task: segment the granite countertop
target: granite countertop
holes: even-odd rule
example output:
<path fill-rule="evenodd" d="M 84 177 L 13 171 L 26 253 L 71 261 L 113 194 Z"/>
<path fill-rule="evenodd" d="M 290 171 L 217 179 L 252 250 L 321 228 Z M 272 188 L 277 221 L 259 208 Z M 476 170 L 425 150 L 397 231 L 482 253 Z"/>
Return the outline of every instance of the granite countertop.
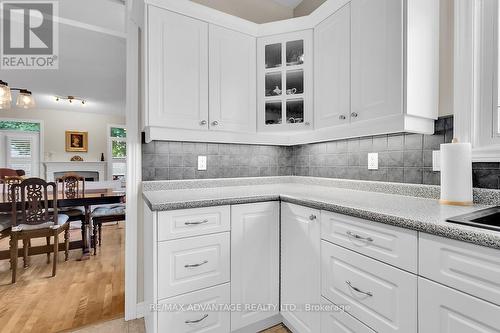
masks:
<path fill-rule="evenodd" d="M 149 208 L 156 211 L 192 208 L 221 205 L 238 204 L 278 200 L 352 216 L 445 237 L 464 241 L 488 247 L 500 249 L 500 232 L 445 222 L 447 218 L 490 207 L 491 205 L 482 204 L 466 207 L 440 205 L 435 198 L 427 198 L 358 190 L 305 183 L 293 182 L 236 186 L 207 187 L 199 188 L 183 188 L 159 190 L 143 190 L 143 197 Z"/>

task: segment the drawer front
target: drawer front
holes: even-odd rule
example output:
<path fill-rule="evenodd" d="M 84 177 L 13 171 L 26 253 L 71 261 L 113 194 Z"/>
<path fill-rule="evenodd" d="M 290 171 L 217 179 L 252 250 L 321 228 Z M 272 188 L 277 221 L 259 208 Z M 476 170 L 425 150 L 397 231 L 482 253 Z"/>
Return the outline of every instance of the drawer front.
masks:
<path fill-rule="evenodd" d="M 322 274 L 322 295 L 335 304 L 348 305 L 347 311 L 356 318 L 378 332 L 394 332 L 409 333 L 416 332 L 417 324 L 417 276 L 356 253 L 322 240 L 321 254 L 322 258 L 321 268 Z"/>
<path fill-rule="evenodd" d="M 219 234 L 209 235 L 163 242 L 158 243 L 158 298 L 160 299 L 169 297 L 224 283 L 230 281 L 230 237 L 229 233 L 221 233 Z"/>
<path fill-rule="evenodd" d="M 322 238 L 336 244 L 411 272 L 416 274 L 417 270 L 418 237 L 418 233 L 414 231 L 343 215 L 324 211 L 322 211 L 321 216 L 322 223 L 321 227 L 322 233 Z"/>
<path fill-rule="evenodd" d="M 418 278 L 419 298 L 419 332 L 458 333 L 500 333 L 500 307 L 490 303 L 422 278 Z"/>
<path fill-rule="evenodd" d="M 230 231 L 230 206 L 216 206 L 212 207 L 208 207 L 192 209 L 168 211 L 162 211 L 158 213 L 158 241 L 169 240 L 188 237 L 221 232 Z"/>
<path fill-rule="evenodd" d="M 205 310 L 210 306 L 213 306 L 230 304 L 230 288 L 229 284 L 213 287 L 171 298 L 159 303 L 158 324 L 158 332 L 193 333 L 199 332 L 208 333 L 230 333 L 230 312 L 226 311 L 216 312 L 216 311 L 202 311 L 198 312 L 190 311 L 184 311 L 180 309 L 170 310 L 162 309 L 169 306 L 188 305 L 201 305 L 206 307 Z"/>
<path fill-rule="evenodd" d="M 421 233 L 419 251 L 420 255 L 419 270 L 420 275 L 496 304 L 500 306 L 500 250 L 493 249 L 454 240 Z"/>
<path fill-rule="evenodd" d="M 333 333 L 331 332 L 340 333 L 376 333 L 374 331 L 350 315 L 344 311 L 340 310 L 336 310 L 334 305 L 330 302 L 324 298 L 322 298 L 322 304 L 324 308 L 321 314 L 321 333 Z M 332 311 L 325 312 L 325 307 L 333 307 Z"/>

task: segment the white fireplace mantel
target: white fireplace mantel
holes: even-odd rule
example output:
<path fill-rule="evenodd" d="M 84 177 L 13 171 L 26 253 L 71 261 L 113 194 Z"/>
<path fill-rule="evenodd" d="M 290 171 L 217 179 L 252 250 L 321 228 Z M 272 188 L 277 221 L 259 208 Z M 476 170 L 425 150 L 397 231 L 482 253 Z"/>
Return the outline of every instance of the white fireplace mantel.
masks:
<path fill-rule="evenodd" d="M 98 172 L 99 176 L 99 181 L 103 181 L 107 180 L 107 162 L 103 162 L 99 161 L 93 162 L 81 161 L 83 162 L 75 161 L 63 161 L 59 162 L 47 161 L 42 163 L 45 167 L 45 179 L 48 181 L 54 181 L 54 173 L 59 172 Z"/>

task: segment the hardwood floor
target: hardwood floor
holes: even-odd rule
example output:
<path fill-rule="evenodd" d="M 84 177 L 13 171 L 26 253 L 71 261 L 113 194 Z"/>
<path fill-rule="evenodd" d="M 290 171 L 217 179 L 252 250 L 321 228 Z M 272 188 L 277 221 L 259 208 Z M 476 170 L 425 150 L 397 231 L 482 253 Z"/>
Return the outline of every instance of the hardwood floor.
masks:
<path fill-rule="evenodd" d="M 24 269 L 22 259 L 18 262 L 18 281 L 15 285 L 11 284 L 11 273 L 8 260 L 0 260 L 0 332 L 40 332 L 47 333 L 73 329 L 94 323 L 123 317 L 124 309 L 124 255 L 125 225 L 121 223 L 117 225 L 103 225 L 103 245 L 98 251 L 98 256 L 91 256 L 90 260 L 84 261 L 76 261 L 81 255 L 81 250 L 70 250 L 70 259 L 64 263 L 64 253 L 60 252 L 56 278 L 51 278 L 51 265 L 46 264 L 46 255 L 32 256 L 30 268 Z M 71 230 L 71 239 L 80 239 L 80 230 Z M 0 249 L 8 249 L 8 239 L 1 239 L 0 244 Z M 37 241 L 44 243 L 45 239 Z M 34 239 L 33 245 L 37 244 Z"/>
<path fill-rule="evenodd" d="M 286 327 L 285 325 L 281 324 L 280 324 L 261 332 L 262 333 L 291 333 Z"/>

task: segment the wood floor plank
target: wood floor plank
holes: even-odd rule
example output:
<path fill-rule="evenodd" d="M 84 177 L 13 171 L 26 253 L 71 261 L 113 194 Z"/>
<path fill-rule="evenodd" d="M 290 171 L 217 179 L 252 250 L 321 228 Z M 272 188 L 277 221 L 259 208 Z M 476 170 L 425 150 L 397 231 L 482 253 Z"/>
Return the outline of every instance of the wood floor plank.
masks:
<path fill-rule="evenodd" d="M 0 332 L 4 333 L 11 332 L 40 332 L 47 333 L 73 330 L 79 327 L 122 317 L 124 312 L 124 237 L 125 225 L 121 223 L 116 225 L 103 225 L 103 243 L 96 256 L 91 256 L 90 260 L 84 261 L 77 261 L 81 254 L 81 250 L 71 250 L 69 261 L 64 262 L 64 254 L 60 252 L 56 277 L 51 277 L 52 264 L 46 264 L 46 254 L 32 256 L 30 266 L 26 269 L 22 268 L 23 264 L 22 257 L 18 262 L 18 281 L 15 285 L 11 284 L 11 273 L 8 260 L 0 260 L 0 328 Z M 0 239 L 0 250 L 9 249 L 9 239 Z M 71 230 L 71 239 L 80 239 L 80 230 Z M 45 245 L 45 239 L 32 240 L 32 245 Z"/>

